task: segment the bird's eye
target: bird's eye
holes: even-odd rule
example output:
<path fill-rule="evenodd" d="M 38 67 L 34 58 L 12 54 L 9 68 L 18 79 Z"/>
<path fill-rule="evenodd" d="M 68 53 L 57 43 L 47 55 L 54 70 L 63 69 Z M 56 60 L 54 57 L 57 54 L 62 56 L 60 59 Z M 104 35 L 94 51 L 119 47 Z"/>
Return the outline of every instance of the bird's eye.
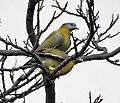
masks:
<path fill-rule="evenodd" d="M 71 26 L 74 26 L 74 24 L 71 24 Z"/>

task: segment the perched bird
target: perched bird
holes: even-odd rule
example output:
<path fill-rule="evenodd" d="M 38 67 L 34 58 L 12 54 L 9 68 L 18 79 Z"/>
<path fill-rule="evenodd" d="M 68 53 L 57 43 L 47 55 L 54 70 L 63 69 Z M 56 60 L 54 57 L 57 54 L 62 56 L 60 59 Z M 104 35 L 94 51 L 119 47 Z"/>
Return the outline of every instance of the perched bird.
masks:
<path fill-rule="evenodd" d="M 42 48 L 55 48 L 63 51 L 67 51 L 70 46 L 71 43 L 70 38 L 71 31 L 76 30 L 74 29 L 78 29 L 75 23 L 65 23 L 57 30 L 52 32 L 43 42 L 36 50 L 37 51 L 38 51 Z"/>
<path fill-rule="evenodd" d="M 52 71 L 62 62 L 67 58 L 69 57 L 65 52 L 58 49 L 51 48 L 47 48 L 42 52 L 36 52 L 40 57 L 42 62 L 46 67 L 47 68 L 51 71 Z M 71 71 L 74 65 L 78 63 L 84 61 L 82 59 L 78 58 L 76 59 L 71 61 L 62 68 L 60 69 L 56 75 L 59 76 L 65 75 L 66 74 Z M 30 64 L 31 66 L 31 63 L 35 63 L 35 61 L 36 60 L 32 59 L 26 64 L 29 65 Z"/>

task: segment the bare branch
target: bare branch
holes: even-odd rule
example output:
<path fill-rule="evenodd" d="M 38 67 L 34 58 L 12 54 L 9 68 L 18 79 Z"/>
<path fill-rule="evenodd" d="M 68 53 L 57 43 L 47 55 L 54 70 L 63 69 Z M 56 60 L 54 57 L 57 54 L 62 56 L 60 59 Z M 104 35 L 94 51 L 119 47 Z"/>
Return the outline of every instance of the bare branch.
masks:
<path fill-rule="evenodd" d="M 38 33 L 39 35 L 36 36 L 35 46 L 34 45 L 33 52 L 38 46 L 36 44 L 37 43 L 38 43 L 41 36 L 44 32 L 48 29 L 55 19 L 59 18 L 63 13 L 64 10 L 66 9 L 68 2 L 67 2 L 64 7 L 62 11 L 56 16 L 55 17 L 56 12 L 55 10 L 51 19 L 45 28 Z"/>
<path fill-rule="evenodd" d="M 40 14 L 39 16 L 40 10 L 40 2 L 38 2 L 37 13 L 37 35 L 39 33 L 40 29 Z"/>
<path fill-rule="evenodd" d="M 43 82 L 42 80 L 41 82 L 41 77 L 38 81 L 31 86 L 25 91 L 22 92 L 18 94 L 9 94 L 13 96 L 10 98 L 5 98 L 1 101 L 0 102 L 1 103 L 3 103 L 3 101 L 9 102 L 13 102 L 17 99 L 19 98 L 23 98 L 32 92 L 33 92 L 38 89 L 42 87 L 43 85 L 44 87 Z"/>
<path fill-rule="evenodd" d="M 89 91 L 89 102 L 92 103 L 91 91 L 90 93 Z"/>
<path fill-rule="evenodd" d="M 29 56 L 29 54 L 24 52 L 20 50 L 0 50 L 0 55 L 7 56 Z"/>
<path fill-rule="evenodd" d="M 94 102 L 92 102 L 91 92 L 89 92 L 89 102 L 92 103 L 100 103 L 104 100 L 102 98 L 101 100 L 101 95 L 99 95 L 99 96 L 95 98 Z"/>
<path fill-rule="evenodd" d="M 81 7 L 82 7 L 81 4 L 82 6 L 82 2 L 84 1 L 80 0 L 81 1 L 82 1 L 80 4 L 81 5 L 77 7 L 79 8 L 75 10 L 79 13 L 78 14 L 76 13 L 71 12 L 66 10 L 63 11 L 63 9 L 56 0 L 57 7 L 56 5 L 51 5 L 54 7 L 59 9 L 64 12 L 70 15 L 77 16 L 75 17 L 80 17 L 84 19 L 88 27 L 89 27 L 89 23 L 87 17 L 86 17 L 84 12 L 83 12 Z"/>
<path fill-rule="evenodd" d="M 81 56 L 80 56 L 82 60 L 83 58 L 84 63 L 85 61 L 96 60 L 101 60 L 109 58 L 114 56 L 118 54 L 119 52 L 120 54 L 120 47 L 119 47 L 111 52 L 109 54 L 108 52 L 106 53 L 107 52 L 103 50 L 105 49 L 106 50 L 107 49 L 103 47 L 103 48 L 100 49 L 102 50 L 105 52 L 99 54 L 95 54 L 84 56 L 85 55 Z M 60 64 L 56 67 L 56 69 L 49 74 L 48 78 L 51 78 L 53 76 L 63 67 L 69 62 L 72 60 L 74 60 L 76 56 L 74 55 L 72 55 L 72 56 L 66 59 Z M 79 54 L 78 55 L 79 57 Z"/>
<path fill-rule="evenodd" d="M 18 49 L 24 52 L 35 59 L 36 61 L 37 62 L 39 63 L 37 64 L 42 64 L 41 59 L 39 56 L 38 54 L 37 56 L 37 54 L 27 50 L 19 46 L 14 44 L 11 42 L 7 41 L 0 37 L 0 41 L 4 42 L 6 45 L 10 45 L 17 49 Z M 42 68 L 44 72 L 44 73 L 49 74 L 49 72 L 43 65 Z M 4 52 L 4 54 L 5 54 L 5 53 Z"/>
<path fill-rule="evenodd" d="M 120 32 L 117 33 L 112 35 L 110 34 L 109 34 L 103 38 L 98 41 L 101 42 L 109 38 L 111 38 L 115 37 L 120 34 Z"/>
<path fill-rule="evenodd" d="M 5 78 L 4 71 L 1 71 L 2 80 L 3 88 L 4 91 L 2 92 L 6 92 L 6 87 Z M 3 70 L 4 65 L 7 58 L 7 56 L 4 56 L 2 57 L 1 70 Z M 6 50 L 8 50 L 8 45 L 6 45 Z M 5 103 L 7 103 L 6 100 Z M 6 40 L 7 42 L 7 39 Z M 4 97 L 5 99 L 5 96 Z"/>
<path fill-rule="evenodd" d="M 92 41 L 93 44 L 98 51 L 103 51 L 104 54 L 108 54 L 106 53 L 108 52 L 106 47 L 102 47 L 98 45 L 98 41 L 95 41 L 95 38 L 93 38 Z"/>
<path fill-rule="evenodd" d="M 21 47 L 17 45 L 13 44 L 10 38 L 11 37 L 7 37 L 9 38 L 9 41 L 5 40 L 1 37 L 0 36 L 0 41 L 4 42 L 6 45 L 11 45 L 11 46 L 24 52 L 27 53 L 31 54 L 31 52 L 26 50 L 27 49 L 24 49 Z"/>
<path fill-rule="evenodd" d="M 68 4 L 68 3 L 67 1 L 64 7 L 63 7 L 61 12 L 56 16 L 55 17 L 56 11 L 54 11 L 54 13 L 51 19 L 48 24 L 44 29 L 44 30 L 41 31 L 41 33 L 44 33 L 52 23 L 53 21 L 61 16 L 66 8 Z"/>
<path fill-rule="evenodd" d="M 89 28 L 90 32 L 88 36 L 87 40 L 85 44 L 82 48 L 81 51 L 78 52 L 76 57 L 76 55 L 74 55 L 72 56 L 63 61 L 62 63 L 58 65 L 54 71 L 50 73 L 51 74 L 47 77 L 52 77 L 53 76 L 63 67 L 69 62 L 79 56 L 82 56 L 84 52 L 89 45 L 91 41 L 94 36 L 94 35 L 97 31 L 99 27 L 99 24 L 97 27 L 94 19 L 95 15 L 94 17 L 94 5 L 91 6 L 91 1 L 89 1 L 87 0 L 88 9 L 89 19 Z M 60 9 L 59 5 L 58 6 Z"/>
<path fill-rule="evenodd" d="M 71 33 L 72 39 L 73 37 L 73 41 L 75 52 L 76 57 L 78 53 L 77 44 L 76 43 L 78 39 L 76 39 L 73 35 L 73 33 Z"/>
<path fill-rule="evenodd" d="M 86 40 L 86 38 L 84 38 L 81 40 L 79 40 L 79 39 L 74 36 L 74 38 L 78 39 L 76 40 L 79 41 L 76 45 L 77 46 L 85 42 Z M 65 53 L 67 54 L 75 48 L 73 47 L 72 47 Z"/>
<path fill-rule="evenodd" d="M 26 19 L 26 28 L 31 42 L 34 47 L 34 44 L 36 40 L 36 37 L 33 27 L 34 29 L 33 24 L 33 18 L 34 14 L 35 6 L 40 0 L 29 0 L 27 12 Z M 39 45 L 38 43 L 37 45 Z"/>
<path fill-rule="evenodd" d="M 3 89 L 5 93 L 6 91 L 5 80 L 4 75 L 4 71 L 1 72 L 2 79 Z M 5 61 L 7 58 L 7 56 L 3 56 L 1 67 L 1 70 L 3 70 L 4 65 Z"/>
<path fill-rule="evenodd" d="M 115 65 L 120 66 L 119 61 L 118 59 L 114 60 L 109 59 L 119 53 L 120 53 L 120 47 L 117 48 L 110 52 L 107 49 L 107 47 L 100 46 L 99 43 L 107 39 L 108 38 L 112 38 L 120 34 L 120 32 L 117 33 L 112 35 L 110 34 L 106 35 L 108 32 L 115 24 L 119 18 L 119 14 L 114 20 L 114 15 L 112 15 L 112 19 L 110 24 L 108 28 L 102 33 L 98 34 L 98 30 L 100 26 L 95 22 L 98 20 L 99 16 L 99 10 L 96 14 L 94 11 L 94 0 L 86 0 L 87 5 L 87 9 L 84 13 L 83 6 L 83 1 L 85 0 L 80 0 L 80 4 L 78 6 L 76 10 L 76 12 L 73 12 L 66 10 L 68 3 L 67 1 L 63 8 L 61 6 L 57 0 L 56 1 L 56 5 L 52 5 L 52 7 L 57 8 L 61 11 L 56 16 L 56 12 L 55 10 L 50 20 L 46 26 L 43 30 L 41 30 L 40 25 L 40 12 L 44 6 L 43 5 L 44 0 L 29 0 L 26 19 L 26 26 L 29 37 L 26 43 L 24 41 L 25 47 L 23 48 L 19 46 L 18 46 L 16 38 L 14 42 L 13 43 L 11 39 L 8 35 L 6 40 L 1 37 L 0 36 L 0 41 L 1 41 L 6 44 L 6 48 L 8 48 L 9 44 L 12 48 L 12 49 L 8 50 L 8 49 L 4 50 L 0 50 L 0 55 L 4 56 L 2 57 L 0 61 L 2 64 L 0 70 L 2 78 L 3 89 L 3 93 L 1 89 L 0 92 L 0 103 L 14 102 L 16 99 L 20 98 L 24 98 L 24 103 L 25 101 L 25 96 L 29 94 L 43 86 L 45 86 L 47 93 L 49 93 L 45 95 L 54 99 L 50 101 L 54 101 L 55 95 L 55 91 L 54 89 L 55 85 L 54 81 L 56 78 L 55 74 L 62 68 L 72 60 L 73 60 L 79 57 L 84 60 L 83 62 L 87 61 L 96 60 L 106 60 L 110 63 Z M 66 52 L 68 53 L 74 49 L 75 53 L 67 58 L 60 64 L 56 67 L 56 69 L 50 72 L 49 71 L 43 64 L 40 57 L 42 54 L 34 52 L 37 47 L 38 47 L 40 38 L 43 33 L 46 32 L 53 22 L 60 17 L 63 13 L 68 13 L 66 14 L 82 18 L 85 22 L 88 28 L 88 34 L 87 38 L 80 40 L 72 35 L 74 46 Z M 6 59 L 7 56 L 25 56 L 32 57 L 36 62 L 32 64 L 31 62 L 30 65 L 25 65 L 17 67 L 11 68 L 6 68 L 4 67 L 4 63 Z M 8 89 L 6 88 L 4 74 L 4 73 L 9 71 L 11 80 L 14 83 Z M 37 17 L 37 23 L 35 27 L 33 27 L 33 19 L 35 7 L 38 2 Z M 89 94 L 90 103 L 100 103 L 103 99 L 101 99 L 101 95 L 100 95 L 92 102 L 91 91 Z M 20 72 L 21 69 L 23 71 L 21 75 L 14 79 L 14 73 L 19 72 Z M 28 43 L 29 38 L 33 46 L 34 47 L 32 51 L 30 51 L 29 46 L 31 45 Z M 78 47 L 82 42 L 84 44 L 79 52 Z M 21 92 L 22 87 L 23 88 L 28 85 L 30 85 L 25 90 Z M 94 50 L 98 51 L 98 54 L 94 54 Z M 39 72 L 36 72 L 38 67 L 39 68 L 40 68 Z M 37 81 L 34 83 L 30 83 L 34 80 Z M 37 34 L 35 34 L 35 30 L 37 30 Z M 50 98 L 45 101 L 49 101 Z M 14 48 L 17 50 L 12 50 Z M 42 76 L 43 78 L 40 77 Z"/>
<path fill-rule="evenodd" d="M 38 47 L 39 41 L 40 38 L 42 34 L 40 34 L 40 11 L 43 9 L 44 5 L 43 7 L 44 0 L 41 1 L 43 2 L 38 2 L 37 13 L 37 23 L 36 27 L 37 25 L 37 30 L 36 41 L 34 43 L 34 47 L 32 51 L 33 51 Z"/>
<path fill-rule="evenodd" d="M 0 97 L 2 97 L 6 95 L 8 95 L 14 91 L 15 91 L 20 88 L 24 86 L 30 82 L 42 73 L 40 72 L 38 73 L 32 77 L 30 78 L 32 79 L 29 79 L 21 84 L 20 83 L 28 78 L 34 71 L 37 67 L 35 67 L 31 69 L 25 74 L 20 76 L 14 83 L 12 87 L 7 90 L 5 91 L 7 92 L 2 92 L 4 93 L 0 94 Z"/>
<path fill-rule="evenodd" d="M 89 51 L 90 48 L 86 49 L 86 51 L 84 53 L 85 57 L 86 56 L 90 54 L 95 50 L 93 49 Z"/>
<path fill-rule="evenodd" d="M 113 60 L 115 61 L 108 59 L 110 58 L 106 59 L 108 62 L 117 66 L 120 66 L 120 63 L 118 63 L 120 60 L 119 59 Z"/>
<path fill-rule="evenodd" d="M 31 67 L 36 65 L 30 65 L 28 66 L 21 66 L 14 68 L 8 69 L 10 68 L 5 68 L 1 69 L 0 67 L 0 71 L 12 72 L 13 71 L 24 70 L 28 68 L 32 68 Z"/>
<path fill-rule="evenodd" d="M 119 16 L 118 14 L 115 20 L 114 19 L 114 15 L 112 15 L 112 20 L 109 26 L 104 32 L 99 35 L 102 36 L 105 34 L 112 28 L 119 18 Z"/>
<path fill-rule="evenodd" d="M 105 53 L 105 52 L 98 54 L 93 54 L 86 56 L 82 56 L 81 58 L 85 61 L 97 60 L 101 60 L 109 58 L 114 56 L 118 54 L 119 52 L 120 54 L 120 47 L 118 47 L 118 48 L 114 50 L 111 52 Z"/>

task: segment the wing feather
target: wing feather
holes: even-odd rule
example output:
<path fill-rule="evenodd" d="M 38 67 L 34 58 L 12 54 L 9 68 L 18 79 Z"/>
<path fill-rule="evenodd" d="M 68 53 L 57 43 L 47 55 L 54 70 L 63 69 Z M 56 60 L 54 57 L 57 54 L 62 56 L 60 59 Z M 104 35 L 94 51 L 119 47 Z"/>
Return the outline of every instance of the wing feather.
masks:
<path fill-rule="evenodd" d="M 54 32 L 44 40 L 44 41 L 41 45 L 42 48 L 54 48 L 60 44 L 63 40 L 63 37 L 56 31 Z"/>

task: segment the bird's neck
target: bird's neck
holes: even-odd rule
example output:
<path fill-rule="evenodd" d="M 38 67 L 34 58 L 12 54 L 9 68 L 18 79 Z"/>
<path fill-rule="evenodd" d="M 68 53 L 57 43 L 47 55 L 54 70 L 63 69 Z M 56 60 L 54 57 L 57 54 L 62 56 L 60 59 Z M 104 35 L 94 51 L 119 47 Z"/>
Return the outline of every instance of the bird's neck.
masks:
<path fill-rule="evenodd" d="M 66 35 L 67 37 L 70 36 L 70 32 L 72 32 L 68 29 L 63 27 L 61 27 L 58 31 L 61 35 L 65 37 Z"/>
<path fill-rule="evenodd" d="M 60 28 L 58 31 L 61 35 L 63 38 L 63 40 L 62 43 L 57 47 L 64 51 L 68 50 L 68 49 L 70 45 L 70 31 L 68 29 L 64 28 Z M 63 48 L 64 46 L 64 50 Z"/>

